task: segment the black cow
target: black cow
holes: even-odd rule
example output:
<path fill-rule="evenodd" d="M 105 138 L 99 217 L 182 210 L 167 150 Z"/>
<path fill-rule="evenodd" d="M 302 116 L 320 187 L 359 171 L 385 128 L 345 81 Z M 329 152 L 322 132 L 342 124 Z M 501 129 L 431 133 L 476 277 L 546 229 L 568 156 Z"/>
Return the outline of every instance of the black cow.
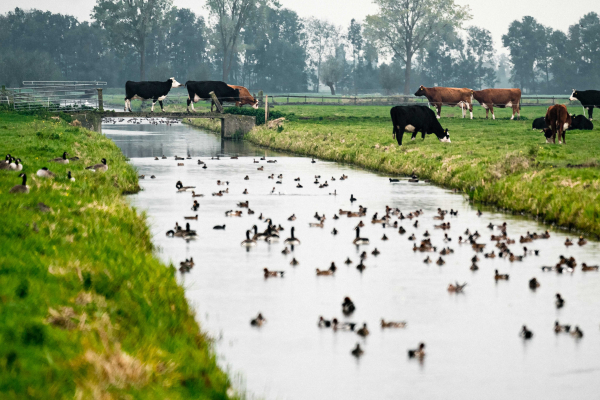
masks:
<path fill-rule="evenodd" d="M 167 96 L 171 88 L 183 86 L 173 78 L 171 78 L 164 82 L 156 81 L 147 81 L 139 82 L 127 81 L 125 87 L 126 92 L 125 103 L 125 111 L 129 110 L 131 113 L 131 100 L 136 99 L 145 100 L 152 99 L 152 106 L 151 111 L 153 112 L 155 103 L 158 101 L 163 112 L 163 101 Z"/>
<path fill-rule="evenodd" d="M 539 117 L 534 120 L 532 124 L 532 129 L 535 130 L 543 130 L 547 128 L 545 120 L 545 117 Z"/>
<path fill-rule="evenodd" d="M 591 90 L 579 91 L 573 88 L 573 92 L 570 98 L 571 101 L 579 100 L 583 107 L 583 108 L 588 110 L 588 116 L 590 121 L 594 120 L 593 119 L 593 107 L 600 108 L 600 91 L 596 90 Z"/>
<path fill-rule="evenodd" d="M 192 105 L 192 111 L 194 111 L 194 103 L 200 100 L 211 100 L 211 112 L 212 112 L 214 103 L 209 93 L 214 92 L 216 96 L 221 103 L 226 102 L 233 102 L 240 101 L 240 91 L 231 87 L 224 82 L 220 81 L 187 81 L 186 86 L 188 91 L 187 110 L 189 112 L 189 106 Z"/>
<path fill-rule="evenodd" d="M 589 120 L 583 115 L 578 115 L 576 116 L 572 116 L 572 122 L 570 126 L 567 130 L 593 130 L 593 123 Z M 543 130 L 547 128 L 545 117 L 541 117 L 535 119 L 532 124 L 532 129 L 537 130 Z"/>
<path fill-rule="evenodd" d="M 411 140 L 414 140 L 418 132 L 422 132 L 422 139 L 424 139 L 426 134 L 434 133 L 441 142 L 451 142 L 447 129 L 443 129 L 434 112 L 430 108 L 423 106 L 395 106 L 390 111 L 391 118 L 393 123 L 393 134 L 400 146 L 402 145 L 402 140 L 404 132 L 409 132 L 413 134 Z"/>

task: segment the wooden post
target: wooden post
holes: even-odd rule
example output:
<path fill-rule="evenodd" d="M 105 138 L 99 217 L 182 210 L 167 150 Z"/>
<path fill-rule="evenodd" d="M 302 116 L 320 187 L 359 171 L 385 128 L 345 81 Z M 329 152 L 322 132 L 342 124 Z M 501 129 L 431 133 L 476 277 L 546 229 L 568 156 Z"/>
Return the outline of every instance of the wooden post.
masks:
<path fill-rule="evenodd" d="M 104 112 L 103 103 L 103 93 L 101 88 L 99 88 L 97 89 L 98 95 L 98 108 L 100 112 Z"/>
<path fill-rule="evenodd" d="M 213 90 L 208 94 L 211 96 L 212 100 L 215 104 L 219 113 L 223 113 L 223 108 L 216 95 Z"/>
<path fill-rule="evenodd" d="M 266 95 L 265 98 L 265 124 L 267 123 L 268 119 L 268 95 Z"/>

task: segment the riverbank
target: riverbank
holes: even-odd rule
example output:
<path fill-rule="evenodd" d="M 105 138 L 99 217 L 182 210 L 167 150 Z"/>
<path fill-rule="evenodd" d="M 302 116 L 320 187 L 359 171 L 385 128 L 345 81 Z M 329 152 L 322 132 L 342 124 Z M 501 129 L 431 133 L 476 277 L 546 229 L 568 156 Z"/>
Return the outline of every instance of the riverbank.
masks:
<path fill-rule="evenodd" d="M 229 379 L 217 366 L 210 339 L 203 335 L 175 277 L 176 269 L 162 264 L 156 258 L 145 216 L 131 207 L 123 194 L 139 191 L 137 174 L 114 143 L 97 133 L 68 125 L 64 119 L 56 120 L 48 116 L 28 116 L 0 111 L 0 154 L 10 154 L 21 159 L 28 177 L 29 194 L 10 194 L 9 189 L 21 181 L 17 172 L 0 171 L 0 223 L 3 227 L 0 249 L 0 356 L 0 397 L 10 399 L 33 398 L 110 398 L 179 399 L 190 398 L 223 399 L 228 397 Z M 65 151 L 80 160 L 64 165 L 47 162 Z M 104 174 L 85 171 L 85 166 L 98 163 L 105 157 L 109 168 Z M 40 167 L 47 167 L 58 176 L 53 179 L 38 178 L 35 173 Z M 72 182 L 67 179 L 67 171 L 71 171 L 76 180 Z"/>
<path fill-rule="evenodd" d="M 600 157 L 600 128 L 597 122 L 594 131 L 568 131 L 566 145 L 547 145 L 542 134 L 531 129 L 531 123 L 534 118 L 545 115 L 545 107 L 523 107 L 521 121 L 510 121 L 510 110 L 496 110 L 497 120 L 485 120 L 485 111 L 480 107 L 475 107 L 475 120 L 460 119 L 460 109 L 444 107 L 440 123 L 450 131 L 451 144 L 440 143 L 431 135 L 411 141 L 409 133 L 404 135 L 403 146 L 399 147 L 393 137 L 388 107 L 353 106 L 280 106 L 277 110 L 294 114 L 281 131 L 259 127 L 246 136 L 251 143 L 275 149 L 354 165 L 395 176 L 415 174 L 438 185 L 464 192 L 476 203 L 485 203 L 516 212 L 530 214 L 547 223 L 580 230 L 600 237 Z M 581 107 L 571 107 L 570 113 L 581 113 Z"/>

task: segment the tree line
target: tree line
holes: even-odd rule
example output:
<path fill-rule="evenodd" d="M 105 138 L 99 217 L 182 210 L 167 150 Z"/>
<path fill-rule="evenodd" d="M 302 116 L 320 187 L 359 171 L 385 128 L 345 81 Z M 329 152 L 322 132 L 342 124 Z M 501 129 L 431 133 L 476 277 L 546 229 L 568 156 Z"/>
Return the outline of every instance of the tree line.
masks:
<path fill-rule="evenodd" d="M 496 54 L 491 34 L 487 29 L 467 24 L 472 18 L 468 7 L 455 5 L 454 0 L 375 0 L 379 12 L 362 21 L 352 20 L 347 27 L 336 26 L 324 19 L 313 18 L 303 19 L 274 0 L 206 0 L 207 19 L 185 8 L 175 8 L 170 0 L 97 0 L 90 22 L 80 22 L 75 17 L 36 10 L 23 10 L 19 8 L 0 16 L 0 82 L 10 87 L 19 86 L 23 80 L 103 80 L 113 87 L 122 87 L 127 80 L 165 80 L 172 76 L 183 82 L 187 80 L 223 80 L 251 88 L 281 93 L 319 91 L 319 87 L 327 86 L 330 93 L 365 93 L 374 92 L 411 94 L 418 85 L 466 87 L 477 89 L 492 87 L 519 87 L 526 93 L 567 93 L 572 88 L 600 88 L 600 17 L 594 12 L 586 14 L 565 32 L 544 26 L 529 16 L 512 22 L 501 41 L 509 56 Z"/>

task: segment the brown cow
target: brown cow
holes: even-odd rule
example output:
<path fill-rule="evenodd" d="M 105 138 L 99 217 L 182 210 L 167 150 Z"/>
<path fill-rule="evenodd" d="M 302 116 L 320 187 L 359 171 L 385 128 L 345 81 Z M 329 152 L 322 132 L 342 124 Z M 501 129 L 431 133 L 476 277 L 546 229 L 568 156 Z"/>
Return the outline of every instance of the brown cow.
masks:
<path fill-rule="evenodd" d="M 452 106 L 450 107 L 460 106 L 462 110 L 462 115 L 464 119 L 466 115 L 466 108 L 468 108 L 470 112 L 470 118 L 473 119 L 472 94 L 472 90 L 465 88 L 457 88 L 437 87 L 427 88 L 421 85 L 415 94 L 415 96 L 424 96 L 428 98 L 429 103 L 437 108 L 437 118 L 441 118 L 441 109 L 442 105 Z"/>
<path fill-rule="evenodd" d="M 239 107 L 244 106 L 242 105 L 248 104 L 252 106 L 252 108 L 257 109 L 258 107 L 258 100 L 255 99 L 250 93 L 246 87 L 233 85 L 227 85 L 234 89 L 238 89 L 239 91 L 239 95 L 240 101 L 236 101 L 236 106 Z"/>
<path fill-rule="evenodd" d="M 490 111 L 491 111 L 493 120 L 495 119 L 494 110 L 494 106 L 499 108 L 512 107 L 512 115 L 511 119 L 512 121 L 517 113 L 517 119 L 520 119 L 520 111 L 521 89 L 485 89 L 478 91 L 473 91 L 472 94 L 473 98 L 479 102 L 486 110 L 486 120 Z"/>
<path fill-rule="evenodd" d="M 562 104 L 557 104 L 548 108 L 545 118 L 547 128 L 543 130 L 547 143 L 556 143 L 556 134 L 558 131 L 559 143 L 561 145 L 561 135 L 562 137 L 562 143 L 566 144 L 565 131 L 572 125 L 572 120 L 566 106 Z"/>

